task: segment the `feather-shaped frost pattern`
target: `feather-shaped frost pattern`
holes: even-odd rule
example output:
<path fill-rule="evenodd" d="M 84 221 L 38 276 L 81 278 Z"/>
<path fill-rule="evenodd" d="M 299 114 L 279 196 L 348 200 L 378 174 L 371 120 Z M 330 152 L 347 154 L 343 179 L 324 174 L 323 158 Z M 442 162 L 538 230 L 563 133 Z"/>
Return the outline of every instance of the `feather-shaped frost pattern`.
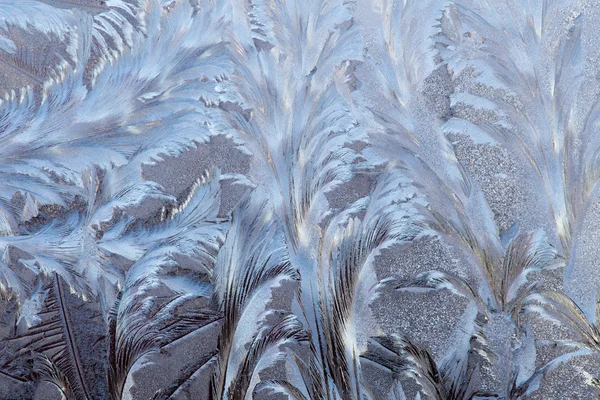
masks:
<path fill-rule="evenodd" d="M 83 301 L 69 291 L 61 277 L 55 274 L 49 287 L 40 322 L 12 339 L 18 341 L 22 357 L 26 350 L 34 350 L 34 368 L 41 373 L 41 379 L 54 383 L 66 398 L 71 399 L 79 398 L 92 399 L 106 398 L 107 391 L 106 380 L 106 365 L 104 361 L 107 355 L 104 348 L 104 322 L 97 304 Z"/>
<path fill-rule="evenodd" d="M 301 400 L 462 399 L 594 398 L 600 391 L 597 363 L 600 352 L 598 248 L 600 154 L 598 141 L 600 54 L 595 40 L 600 34 L 600 6 L 587 0 L 501 0 L 490 2 L 467 0 L 0 0 L 0 398 L 129 399 L 292 399 Z"/>

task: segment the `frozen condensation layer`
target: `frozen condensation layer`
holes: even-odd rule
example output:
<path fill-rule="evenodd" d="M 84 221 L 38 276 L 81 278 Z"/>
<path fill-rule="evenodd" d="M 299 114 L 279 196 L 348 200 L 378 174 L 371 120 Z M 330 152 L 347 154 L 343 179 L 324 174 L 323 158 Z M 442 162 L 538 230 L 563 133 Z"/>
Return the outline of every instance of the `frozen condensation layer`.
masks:
<path fill-rule="evenodd" d="M 591 1 L 359 0 L 128 0 L 0 1 L 0 399 L 316 399 L 591 399 L 600 395 L 600 353 L 598 247 L 600 155 L 600 5 Z"/>

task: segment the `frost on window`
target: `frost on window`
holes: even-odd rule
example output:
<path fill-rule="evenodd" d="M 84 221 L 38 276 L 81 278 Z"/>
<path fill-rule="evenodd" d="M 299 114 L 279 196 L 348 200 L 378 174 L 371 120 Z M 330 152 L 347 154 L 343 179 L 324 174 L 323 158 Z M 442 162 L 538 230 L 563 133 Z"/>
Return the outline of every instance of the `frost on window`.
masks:
<path fill-rule="evenodd" d="M 0 0 L 0 399 L 228 399 L 360 400 L 449 399 L 591 399 L 600 396 L 600 188 L 600 5 L 590 0 L 18 0 Z"/>

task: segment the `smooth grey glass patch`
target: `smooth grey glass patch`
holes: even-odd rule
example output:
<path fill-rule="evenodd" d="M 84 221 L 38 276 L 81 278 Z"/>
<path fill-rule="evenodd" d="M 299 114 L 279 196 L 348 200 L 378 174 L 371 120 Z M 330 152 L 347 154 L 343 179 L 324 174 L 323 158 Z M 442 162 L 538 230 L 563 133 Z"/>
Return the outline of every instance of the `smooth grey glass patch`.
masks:
<path fill-rule="evenodd" d="M 0 399 L 219 399 L 242 400 L 593 399 L 600 395 L 599 231 L 600 125 L 600 5 L 590 0 L 0 0 Z"/>

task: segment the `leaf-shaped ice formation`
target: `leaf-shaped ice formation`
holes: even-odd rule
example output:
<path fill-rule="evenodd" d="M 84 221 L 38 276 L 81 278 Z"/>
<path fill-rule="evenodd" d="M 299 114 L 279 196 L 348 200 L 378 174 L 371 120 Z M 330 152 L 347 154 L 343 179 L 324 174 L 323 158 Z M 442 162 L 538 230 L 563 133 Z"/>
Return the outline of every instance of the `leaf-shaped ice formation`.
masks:
<path fill-rule="evenodd" d="M 0 397 L 49 398 L 227 398 L 363 399 L 533 397 L 591 398 L 600 385 L 595 366 L 599 350 L 597 303 L 598 209 L 598 49 L 600 6 L 589 1 L 349 0 L 0 0 Z"/>

